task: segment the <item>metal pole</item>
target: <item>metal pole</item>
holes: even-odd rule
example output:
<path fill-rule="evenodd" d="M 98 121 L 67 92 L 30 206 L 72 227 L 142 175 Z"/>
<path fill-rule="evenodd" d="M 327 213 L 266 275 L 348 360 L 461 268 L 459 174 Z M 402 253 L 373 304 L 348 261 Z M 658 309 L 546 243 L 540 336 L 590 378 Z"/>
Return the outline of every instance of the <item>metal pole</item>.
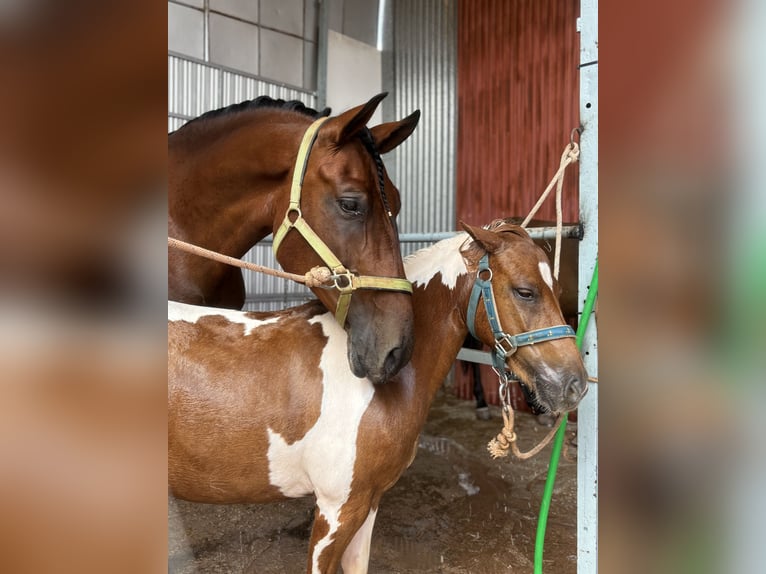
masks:
<path fill-rule="evenodd" d="M 404 233 L 399 234 L 400 243 L 436 242 L 454 237 L 460 231 L 447 231 L 444 232 Z M 533 239 L 542 239 L 555 240 L 556 227 L 533 227 L 526 230 Z M 581 224 L 575 225 L 565 225 L 562 229 L 562 238 L 582 239 L 583 235 L 583 228 Z M 272 236 L 270 235 L 259 242 L 263 244 L 272 243 Z"/>
<path fill-rule="evenodd" d="M 598 25 L 598 0 L 581 0 L 581 13 L 577 23 L 580 34 L 580 120 L 584 129 L 580 138 L 580 218 L 584 232 L 579 251 L 579 298 L 581 309 L 586 297 L 598 256 Z M 589 383 L 589 389 L 579 406 L 578 415 L 577 528 L 577 574 L 595 574 L 598 570 L 598 384 Z M 582 349 L 585 366 L 590 376 L 598 378 L 597 322 L 593 321 L 583 338 Z"/>
<path fill-rule="evenodd" d="M 317 45 L 316 104 L 316 109 L 321 110 L 326 107 L 327 97 L 327 76 L 328 54 L 329 2 L 333 0 L 319 0 L 319 16 Z"/>
<path fill-rule="evenodd" d="M 210 11 L 209 0 L 204 0 L 203 5 L 203 60 L 208 63 L 210 59 L 210 34 L 209 29 Z"/>

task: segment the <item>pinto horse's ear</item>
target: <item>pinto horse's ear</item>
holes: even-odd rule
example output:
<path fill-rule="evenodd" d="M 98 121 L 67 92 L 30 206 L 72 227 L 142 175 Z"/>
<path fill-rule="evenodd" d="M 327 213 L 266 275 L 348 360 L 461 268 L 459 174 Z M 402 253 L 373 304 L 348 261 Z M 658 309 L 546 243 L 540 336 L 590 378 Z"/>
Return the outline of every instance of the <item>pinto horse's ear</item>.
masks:
<path fill-rule="evenodd" d="M 473 227 L 461 221 L 460 224 L 467 233 L 488 253 L 493 253 L 499 250 L 503 243 L 502 238 L 495 232 L 479 227 Z"/>
<path fill-rule="evenodd" d="M 400 121 L 381 124 L 370 129 L 376 148 L 381 155 L 394 149 L 409 137 L 413 132 L 419 121 L 421 113 L 419 109 Z"/>
<path fill-rule="evenodd" d="M 331 125 L 336 130 L 334 139 L 337 144 L 341 145 L 347 142 L 366 126 L 367 123 L 374 113 L 380 103 L 386 96 L 388 92 L 383 92 L 370 99 L 367 103 L 353 108 L 328 121 L 328 127 Z"/>

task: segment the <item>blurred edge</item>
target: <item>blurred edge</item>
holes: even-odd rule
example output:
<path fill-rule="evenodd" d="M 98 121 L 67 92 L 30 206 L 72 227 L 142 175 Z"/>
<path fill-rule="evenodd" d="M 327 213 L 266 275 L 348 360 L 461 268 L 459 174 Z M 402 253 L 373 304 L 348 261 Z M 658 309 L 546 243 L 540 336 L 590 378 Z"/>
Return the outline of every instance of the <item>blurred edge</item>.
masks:
<path fill-rule="evenodd" d="M 0 4 L 0 212 L 0 509 L 0 572 L 160 572 L 166 570 L 166 354 L 165 350 L 166 248 L 166 11 L 162 3 L 146 1 L 11 1 Z"/>
<path fill-rule="evenodd" d="M 764 117 L 766 3 L 757 0 L 649 2 L 600 4 L 600 212 L 602 285 L 599 307 L 601 406 L 600 437 L 600 569 L 608 573 L 759 572 L 765 509 L 762 482 L 764 459 L 763 437 L 765 320 L 763 298 L 766 288 L 763 157 L 766 129 Z"/>

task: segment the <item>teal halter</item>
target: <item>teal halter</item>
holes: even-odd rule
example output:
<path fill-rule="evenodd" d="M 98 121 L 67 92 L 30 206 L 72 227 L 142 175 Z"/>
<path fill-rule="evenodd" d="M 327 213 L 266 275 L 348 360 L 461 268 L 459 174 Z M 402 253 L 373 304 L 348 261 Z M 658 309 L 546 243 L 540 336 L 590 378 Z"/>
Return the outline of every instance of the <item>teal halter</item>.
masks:
<path fill-rule="evenodd" d="M 467 324 L 471 335 L 478 339 L 475 329 L 475 321 L 479 298 L 483 298 L 487 316 L 495 340 L 495 344 L 491 354 L 494 369 L 500 376 L 508 371 L 505 363 L 507 357 L 515 353 L 518 347 L 563 338 L 576 338 L 575 331 L 568 325 L 560 325 L 526 332 L 516 335 L 511 335 L 503 331 L 496 309 L 495 301 L 491 282 L 493 273 L 489 267 L 488 254 L 486 253 L 480 260 L 476 278 L 471 293 L 467 314 Z M 485 279 L 481 276 L 486 272 L 489 276 Z"/>

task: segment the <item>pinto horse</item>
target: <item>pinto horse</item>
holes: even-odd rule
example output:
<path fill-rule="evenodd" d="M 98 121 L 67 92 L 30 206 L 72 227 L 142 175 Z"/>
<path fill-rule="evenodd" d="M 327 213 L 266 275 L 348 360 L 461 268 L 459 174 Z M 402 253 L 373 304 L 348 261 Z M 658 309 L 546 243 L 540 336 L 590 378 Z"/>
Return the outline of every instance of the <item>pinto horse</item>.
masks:
<path fill-rule="evenodd" d="M 485 229 L 464 226 L 467 232 L 435 244 L 406 258 L 407 276 L 413 281 L 416 341 L 412 361 L 383 387 L 353 375 L 343 357 L 347 335 L 320 305 L 312 303 L 274 313 L 243 313 L 169 303 L 169 483 L 172 494 L 185 500 L 212 503 L 263 502 L 314 494 L 317 502 L 309 549 L 307 572 L 335 573 L 340 564 L 346 574 L 367 572 L 373 523 L 383 493 L 392 487 L 415 456 L 418 439 L 432 401 L 451 366 L 470 327 L 483 342 L 502 347 L 502 364 L 516 372 L 539 407 L 558 414 L 575 408 L 586 390 L 586 373 L 571 332 L 552 339 L 546 334 L 564 327 L 556 289 L 546 255 L 521 228 L 498 219 Z"/>
<path fill-rule="evenodd" d="M 366 124 L 385 95 L 381 95 L 336 117 L 327 118 L 297 102 L 260 98 L 204 114 L 168 136 L 169 172 L 168 235 L 239 259 L 268 233 L 275 233 L 275 255 L 285 270 L 302 275 L 316 266 L 329 266 L 335 275 L 337 289 L 312 288 L 327 309 L 338 309 L 338 321 L 349 329 L 348 358 L 353 373 L 383 383 L 408 362 L 412 348 L 412 303 L 403 268 L 395 219 L 400 209 L 399 192 L 388 177 L 380 155 L 394 149 L 411 135 L 419 120 L 419 110 L 401 121 L 386 123 L 367 129 Z M 170 300 L 240 310 L 246 298 L 242 270 L 175 249 L 168 249 L 168 291 Z M 364 281 L 365 287 L 350 293 L 357 280 Z"/>

